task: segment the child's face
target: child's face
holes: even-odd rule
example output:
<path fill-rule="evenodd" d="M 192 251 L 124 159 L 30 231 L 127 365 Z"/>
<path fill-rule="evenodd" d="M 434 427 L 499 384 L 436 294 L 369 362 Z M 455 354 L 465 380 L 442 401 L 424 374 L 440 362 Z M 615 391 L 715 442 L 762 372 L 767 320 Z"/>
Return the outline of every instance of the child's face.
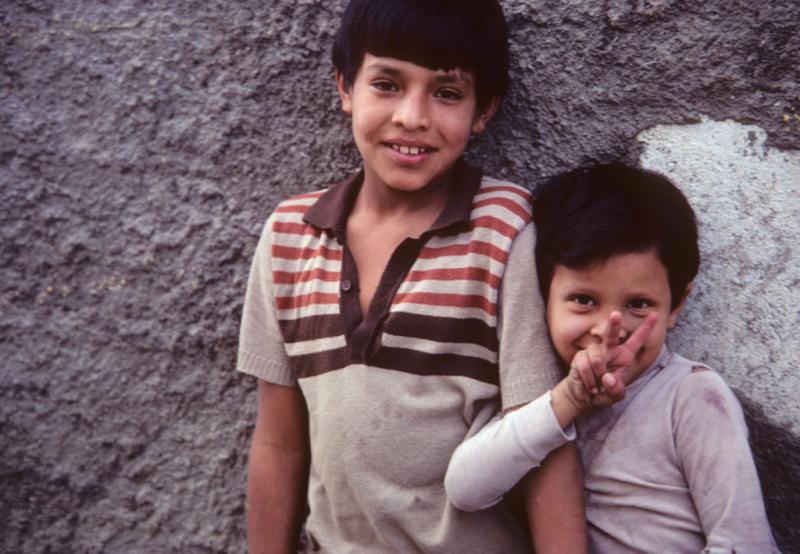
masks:
<path fill-rule="evenodd" d="M 471 133 L 481 133 L 496 108 L 496 101 L 482 114 L 476 114 L 475 76 L 471 72 L 455 69 L 450 71 L 432 70 L 411 62 L 366 53 L 362 64 L 351 87 L 347 88 L 342 76 L 337 74 L 337 82 L 344 112 L 351 114 L 354 138 L 364 161 L 366 187 L 387 187 L 399 191 L 416 193 L 447 172 L 463 153 Z"/>
<path fill-rule="evenodd" d="M 683 301 L 675 309 L 671 310 L 671 296 L 667 271 L 654 250 L 643 252 L 614 255 L 606 261 L 584 269 L 574 270 L 561 265 L 556 265 L 551 283 L 547 304 L 547 320 L 551 337 L 557 352 L 565 364 L 569 365 L 575 354 L 592 343 L 601 341 L 611 311 L 619 311 L 622 315 L 622 329 L 620 337 L 623 342 L 637 328 L 649 313 L 656 313 L 659 319 L 633 363 L 634 368 L 642 368 L 651 364 L 659 353 L 665 340 L 668 328 L 673 327 L 682 308 Z"/>

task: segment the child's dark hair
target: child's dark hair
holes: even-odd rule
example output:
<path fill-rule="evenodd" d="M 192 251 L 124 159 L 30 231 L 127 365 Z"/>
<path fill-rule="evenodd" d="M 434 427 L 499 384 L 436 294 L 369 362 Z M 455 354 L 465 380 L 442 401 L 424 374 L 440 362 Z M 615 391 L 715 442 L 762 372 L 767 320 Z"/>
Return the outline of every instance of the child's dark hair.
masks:
<path fill-rule="evenodd" d="M 560 264 L 571 269 L 584 269 L 618 254 L 640 252 L 655 249 L 668 274 L 673 309 L 680 303 L 687 286 L 697 274 L 699 263 L 696 222 L 693 210 L 682 193 L 665 176 L 619 163 L 611 163 L 574 170 L 551 179 L 538 189 L 534 205 L 534 220 L 537 232 L 536 259 L 540 288 L 546 302 L 555 267 Z"/>
<path fill-rule="evenodd" d="M 335 39 L 332 55 L 333 65 L 343 76 L 348 88 L 352 85 L 366 53 L 409 61 L 428 68 L 448 70 L 458 68 L 475 72 L 477 105 L 479 110 L 483 110 L 492 98 L 502 99 L 508 87 L 508 33 L 505 19 L 497 0 L 351 0 L 344 13 L 340 27 Z"/>

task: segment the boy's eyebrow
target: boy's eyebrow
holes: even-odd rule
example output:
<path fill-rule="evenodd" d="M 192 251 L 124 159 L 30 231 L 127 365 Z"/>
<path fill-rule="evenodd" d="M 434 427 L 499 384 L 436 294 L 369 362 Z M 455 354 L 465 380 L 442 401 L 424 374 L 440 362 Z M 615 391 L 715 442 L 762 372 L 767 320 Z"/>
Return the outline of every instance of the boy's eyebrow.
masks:
<path fill-rule="evenodd" d="M 435 79 L 438 83 L 445 84 L 460 83 L 468 85 L 472 82 L 468 74 L 458 69 L 438 72 Z M 390 65 L 378 62 L 374 62 L 366 67 L 369 70 L 382 73 L 388 76 L 394 77 L 398 77 L 402 76 L 402 71 Z"/>
<path fill-rule="evenodd" d="M 442 84 L 457 83 L 461 83 L 467 85 L 469 85 L 471 82 L 469 75 L 459 70 L 452 70 L 448 72 L 436 76 L 436 80 Z"/>

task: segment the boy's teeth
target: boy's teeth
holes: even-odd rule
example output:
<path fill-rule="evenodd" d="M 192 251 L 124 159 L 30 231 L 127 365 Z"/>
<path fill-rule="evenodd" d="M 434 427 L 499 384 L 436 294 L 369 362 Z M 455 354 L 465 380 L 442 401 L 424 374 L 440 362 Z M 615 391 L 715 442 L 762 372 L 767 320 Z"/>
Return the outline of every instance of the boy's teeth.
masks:
<path fill-rule="evenodd" d="M 427 152 L 427 149 L 418 147 L 397 145 L 393 145 L 394 149 L 404 154 L 417 155 L 421 153 Z"/>

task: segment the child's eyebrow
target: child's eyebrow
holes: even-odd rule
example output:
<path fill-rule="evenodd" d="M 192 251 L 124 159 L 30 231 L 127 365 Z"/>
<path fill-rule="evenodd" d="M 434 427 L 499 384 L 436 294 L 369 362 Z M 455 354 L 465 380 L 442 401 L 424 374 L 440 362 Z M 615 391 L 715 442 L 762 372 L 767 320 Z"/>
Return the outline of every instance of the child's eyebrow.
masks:
<path fill-rule="evenodd" d="M 460 83 L 466 85 L 470 85 L 471 81 L 468 75 L 461 71 L 456 69 L 436 76 L 436 81 L 443 84 Z"/>
<path fill-rule="evenodd" d="M 436 82 L 442 84 L 449 84 L 460 83 L 468 86 L 471 82 L 470 76 L 466 73 L 458 69 L 442 70 L 435 77 Z M 378 62 L 370 64 L 365 68 L 371 71 L 383 74 L 387 76 L 397 78 L 402 76 L 403 72 L 395 67 Z"/>
<path fill-rule="evenodd" d="M 400 76 L 402 72 L 399 70 L 393 67 L 381 64 L 377 64 L 373 63 L 366 67 L 371 71 L 385 74 L 389 76 L 396 77 Z"/>

